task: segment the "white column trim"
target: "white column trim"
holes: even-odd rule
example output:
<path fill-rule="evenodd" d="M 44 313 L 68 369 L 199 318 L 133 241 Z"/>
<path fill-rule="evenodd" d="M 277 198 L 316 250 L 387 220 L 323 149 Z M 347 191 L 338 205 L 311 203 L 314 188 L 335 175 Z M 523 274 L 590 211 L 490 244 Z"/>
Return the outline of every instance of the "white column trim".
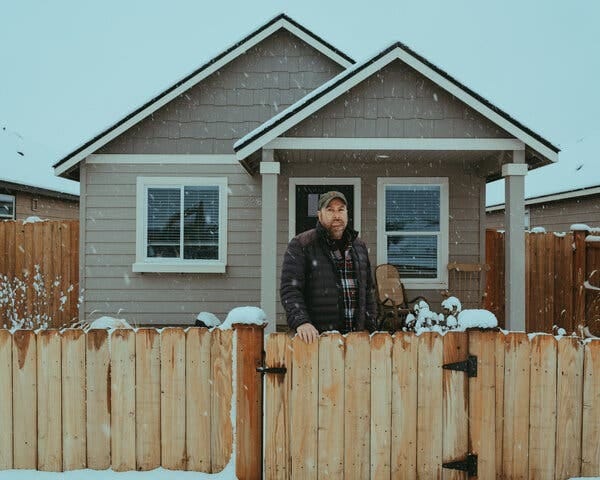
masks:
<path fill-rule="evenodd" d="M 528 171 L 528 166 L 524 163 L 511 163 L 507 164 L 502 164 L 502 177 L 513 176 L 523 176 L 527 175 Z"/>

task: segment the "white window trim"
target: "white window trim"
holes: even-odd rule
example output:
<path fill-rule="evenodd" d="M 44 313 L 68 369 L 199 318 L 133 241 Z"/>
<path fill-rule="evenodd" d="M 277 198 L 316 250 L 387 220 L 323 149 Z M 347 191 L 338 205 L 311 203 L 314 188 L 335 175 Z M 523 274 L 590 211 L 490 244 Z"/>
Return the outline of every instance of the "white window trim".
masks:
<path fill-rule="evenodd" d="M 7 220 L 14 220 L 16 217 L 16 202 L 15 198 L 16 198 L 14 195 L 0 194 L 0 201 L 8 202 L 12 202 L 12 209 L 13 213 L 12 216 L 4 215 L 0 213 L 0 219 Z"/>
<path fill-rule="evenodd" d="M 226 177 L 137 177 L 136 204 L 136 262 L 132 265 L 133 272 L 190 273 L 225 273 L 227 261 L 227 210 L 228 185 Z M 147 258 L 146 254 L 147 250 L 147 188 L 152 187 L 157 187 L 206 186 L 219 186 L 219 260 L 185 260 L 158 258 Z"/>
<path fill-rule="evenodd" d="M 289 178 L 289 190 L 288 197 L 289 201 L 288 228 L 288 236 L 290 241 L 295 236 L 296 214 L 296 186 L 301 185 L 324 185 L 328 184 L 351 185 L 354 187 L 354 202 L 353 221 L 354 229 L 360 232 L 361 228 L 361 177 L 355 177 L 334 178 L 328 177 L 296 177 L 294 178 Z"/>
<path fill-rule="evenodd" d="M 377 183 L 377 264 L 387 264 L 387 236 L 385 230 L 385 187 L 389 185 L 440 185 L 440 233 L 438 237 L 438 261 L 437 265 L 438 277 L 434 279 L 409 279 L 403 278 L 402 281 L 407 288 L 414 289 L 431 289 L 448 288 L 448 278 L 447 267 L 449 255 L 449 198 L 448 177 L 379 177 Z"/>

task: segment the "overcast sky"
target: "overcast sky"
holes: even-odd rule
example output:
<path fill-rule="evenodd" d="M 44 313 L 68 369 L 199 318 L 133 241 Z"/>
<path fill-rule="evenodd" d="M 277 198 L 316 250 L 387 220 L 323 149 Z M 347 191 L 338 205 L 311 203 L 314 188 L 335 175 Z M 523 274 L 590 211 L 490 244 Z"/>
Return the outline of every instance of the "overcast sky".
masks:
<path fill-rule="evenodd" d="M 268 0 L 215 2 L 191 1 L 55 1 L 4 0 L 0 22 L 0 177 L 76 192 L 77 184 L 52 178 L 52 164 L 277 14 L 284 12 L 358 61 L 399 40 L 562 149 L 559 165 L 543 168 L 526 177 L 528 196 L 600 183 L 600 119 L 600 33 L 600 1 L 591 0 L 528 2 L 523 0 L 483 1 L 379 1 L 360 2 L 313 0 L 291 2 Z M 490 188 L 490 202 L 501 201 L 499 189 Z"/>

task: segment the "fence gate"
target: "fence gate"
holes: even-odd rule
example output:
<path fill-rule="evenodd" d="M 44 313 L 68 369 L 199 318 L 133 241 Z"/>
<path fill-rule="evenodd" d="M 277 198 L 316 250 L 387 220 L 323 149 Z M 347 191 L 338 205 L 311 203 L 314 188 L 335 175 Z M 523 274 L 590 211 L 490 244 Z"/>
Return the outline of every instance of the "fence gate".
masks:
<path fill-rule="evenodd" d="M 495 354 L 500 337 L 495 333 L 450 333 L 443 337 L 432 332 L 421 335 L 377 333 L 370 337 L 367 333 L 327 334 L 311 345 L 283 334 L 271 334 L 266 341 L 266 367 L 284 367 L 287 372 L 266 374 L 265 423 L 265 479 L 303 478 L 342 478 L 351 479 L 380 478 L 442 478 L 455 479 L 467 478 L 466 469 L 485 478 L 495 478 L 496 448 L 495 427 Z M 477 370 L 477 376 L 467 377 L 468 353 L 478 356 L 471 368 Z M 445 369 L 444 364 L 454 364 Z"/>

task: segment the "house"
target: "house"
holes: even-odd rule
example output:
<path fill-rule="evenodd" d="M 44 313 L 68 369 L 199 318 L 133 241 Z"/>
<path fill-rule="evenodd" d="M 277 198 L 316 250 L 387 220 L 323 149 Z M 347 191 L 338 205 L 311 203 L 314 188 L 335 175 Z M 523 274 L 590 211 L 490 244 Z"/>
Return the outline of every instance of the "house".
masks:
<path fill-rule="evenodd" d="M 576 141 L 566 145 L 561 155 L 561 162 L 546 168 L 531 173 L 525 187 L 525 211 L 524 224 L 525 228 L 543 227 L 547 231 L 569 231 L 572 224 L 586 224 L 591 227 L 600 227 L 600 160 L 597 147 L 600 143 L 600 133 L 580 138 Z M 488 228 L 504 229 L 504 198 L 501 191 L 501 185 L 488 185 L 488 192 L 486 212 Z"/>
<path fill-rule="evenodd" d="M 191 324 L 199 310 L 223 315 L 236 305 L 260 305 L 280 325 L 286 324 L 278 299 L 279 269 L 288 240 L 298 232 L 315 224 L 318 193 L 334 188 L 344 192 L 349 200 L 353 224 L 370 247 L 372 262 L 398 264 L 408 291 L 440 299 L 439 291 L 448 288 L 448 262 L 482 262 L 485 256 L 485 182 L 504 176 L 509 184 L 512 222 L 507 231 L 517 246 L 524 233 L 513 218 L 523 207 L 523 177 L 529 170 L 553 163 L 559 158 L 556 147 L 399 42 L 360 64 L 284 14 L 279 15 L 55 164 L 56 175 L 81 181 L 81 287 L 86 290 L 81 316 L 120 315 L 137 324 Z M 520 324 L 525 298 L 516 280 L 524 276 L 524 248 L 515 248 L 507 260 L 508 295 L 507 317 Z"/>
<path fill-rule="evenodd" d="M 17 182 L 5 181 L 0 176 L 0 220 L 23 220 L 31 216 L 35 216 L 45 219 L 52 220 L 79 219 L 79 196 L 55 190 Z"/>

